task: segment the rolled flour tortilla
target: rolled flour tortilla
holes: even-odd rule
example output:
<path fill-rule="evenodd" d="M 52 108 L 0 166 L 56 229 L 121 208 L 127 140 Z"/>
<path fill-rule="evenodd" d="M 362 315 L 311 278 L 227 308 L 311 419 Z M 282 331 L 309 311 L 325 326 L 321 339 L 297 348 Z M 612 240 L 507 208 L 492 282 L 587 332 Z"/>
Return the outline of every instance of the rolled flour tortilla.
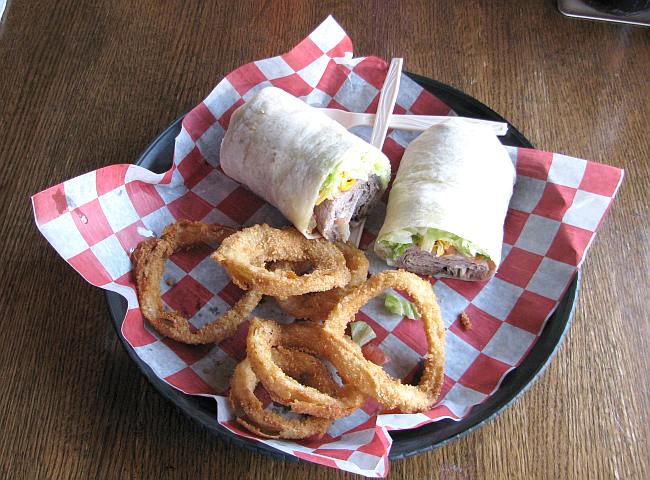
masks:
<path fill-rule="evenodd" d="M 273 87 L 263 89 L 233 113 L 220 149 L 220 163 L 225 173 L 248 188 L 281 211 L 307 238 L 315 238 L 321 234 L 330 241 L 345 241 L 349 238 L 350 223 L 361 219 L 375 199 L 385 190 L 390 178 L 390 162 L 382 152 L 350 132 L 318 110 L 283 90 Z"/>
<path fill-rule="evenodd" d="M 505 149 L 491 130 L 481 126 L 458 122 L 452 126 L 443 124 L 432 126 L 409 144 L 403 156 L 390 193 L 385 220 L 375 243 L 375 252 L 388 263 L 420 274 L 437 275 L 468 280 L 484 280 L 493 276 L 501 260 L 504 223 L 516 176 L 514 167 Z"/>

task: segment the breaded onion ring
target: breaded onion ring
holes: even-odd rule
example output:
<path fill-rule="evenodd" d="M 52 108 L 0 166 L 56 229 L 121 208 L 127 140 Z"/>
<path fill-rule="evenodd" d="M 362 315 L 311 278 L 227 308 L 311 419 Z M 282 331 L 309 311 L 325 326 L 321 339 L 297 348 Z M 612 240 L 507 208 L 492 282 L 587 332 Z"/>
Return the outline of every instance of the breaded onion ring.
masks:
<path fill-rule="evenodd" d="M 341 418 L 350 414 L 362 405 L 365 399 L 356 388 L 346 384 L 333 395 L 303 384 L 286 374 L 273 360 L 273 347 L 283 346 L 289 347 L 283 343 L 282 327 L 273 321 L 264 321 L 253 317 L 247 339 L 247 352 L 249 361 L 259 380 L 269 393 L 281 403 L 290 407 L 292 411 L 331 419 Z M 301 343 L 291 342 L 291 348 L 299 349 L 329 359 L 327 340 L 321 336 L 314 336 L 307 342 Z M 325 332 L 319 327 L 318 331 Z"/>
<path fill-rule="evenodd" d="M 252 290 L 248 292 L 229 310 L 216 319 L 195 331 L 191 331 L 189 321 L 177 312 L 164 310 L 161 298 L 160 284 L 164 271 L 165 262 L 174 252 L 192 247 L 197 244 L 209 242 L 221 242 L 236 230 L 217 224 L 211 225 L 184 220 L 166 226 L 160 238 L 151 238 L 140 243 L 132 255 L 138 297 L 142 314 L 160 334 L 186 344 L 197 344 L 218 343 L 233 335 L 237 328 L 248 316 L 260 301 L 262 294 L 258 291 Z"/>
<path fill-rule="evenodd" d="M 322 239 L 309 240 L 296 230 L 292 228 L 276 229 L 264 224 L 243 229 L 224 240 L 219 248 L 212 254 L 212 258 L 223 265 L 237 285 L 245 289 L 258 289 L 264 294 L 283 297 L 327 290 L 347 284 L 350 279 L 350 273 L 346 267 L 343 255 L 334 245 Z M 299 276 L 295 272 L 283 270 L 271 271 L 264 266 L 269 262 L 286 261 L 294 262 L 308 260 L 314 268 L 312 272 Z"/>
<path fill-rule="evenodd" d="M 310 416 L 299 418 L 288 418 L 272 411 L 266 410 L 254 393 L 258 380 L 250 365 L 250 360 L 246 359 L 236 366 L 231 380 L 230 403 L 234 409 L 243 411 L 245 417 L 237 416 L 236 420 L 249 431 L 266 438 L 304 439 L 310 437 L 320 437 L 326 433 L 332 422 L 331 420 Z M 331 376 L 325 365 L 311 355 L 295 350 L 279 348 L 273 351 L 273 360 L 284 372 L 306 384 L 333 395 L 339 387 Z"/>
<path fill-rule="evenodd" d="M 343 253 L 347 267 L 351 274 L 351 278 L 348 284 L 344 287 L 334 289 L 323 292 L 316 292 L 298 296 L 293 296 L 286 298 L 276 297 L 276 301 L 283 310 L 290 315 L 297 318 L 318 321 L 324 320 L 340 299 L 350 292 L 351 288 L 362 284 L 367 278 L 369 263 L 364 253 L 356 247 L 351 244 L 339 242 L 334 245 Z M 275 268 L 298 270 L 295 268 L 291 268 L 290 264 L 285 262 Z"/>
<path fill-rule="evenodd" d="M 351 277 L 348 285 L 354 286 L 359 285 L 366 281 L 368 273 L 369 263 L 364 253 L 357 247 L 350 243 L 337 242 L 335 245 L 342 253 L 346 262 L 346 266 L 351 273 Z"/>
<path fill-rule="evenodd" d="M 339 371 L 342 378 L 352 384 L 387 408 L 396 408 L 403 412 L 426 411 L 432 406 L 439 394 L 442 385 L 445 356 L 444 347 L 444 325 L 436 298 L 430 283 L 411 273 L 401 270 L 388 270 L 374 275 L 362 285 L 340 300 L 326 319 L 323 326 L 329 351 L 328 357 Z M 393 288 L 406 291 L 413 299 L 423 320 L 428 344 L 428 350 L 424 363 L 424 369 L 418 386 L 405 385 L 390 376 L 380 367 L 365 359 L 357 345 L 344 334 L 347 325 L 364 304 L 388 288 Z"/>

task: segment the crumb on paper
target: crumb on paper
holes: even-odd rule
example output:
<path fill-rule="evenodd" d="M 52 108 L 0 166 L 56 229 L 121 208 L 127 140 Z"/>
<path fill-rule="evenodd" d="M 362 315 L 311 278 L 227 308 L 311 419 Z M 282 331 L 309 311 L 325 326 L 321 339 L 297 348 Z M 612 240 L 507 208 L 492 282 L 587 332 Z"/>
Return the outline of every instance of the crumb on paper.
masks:
<path fill-rule="evenodd" d="M 459 316 L 459 320 L 463 329 L 467 331 L 471 330 L 472 326 L 469 316 L 467 315 L 465 311 L 462 311 Z"/>
<path fill-rule="evenodd" d="M 169 278 L 168 277 L 165 281 L 166 285 L 172 287 L 175 283 L 173 279 Z"/>

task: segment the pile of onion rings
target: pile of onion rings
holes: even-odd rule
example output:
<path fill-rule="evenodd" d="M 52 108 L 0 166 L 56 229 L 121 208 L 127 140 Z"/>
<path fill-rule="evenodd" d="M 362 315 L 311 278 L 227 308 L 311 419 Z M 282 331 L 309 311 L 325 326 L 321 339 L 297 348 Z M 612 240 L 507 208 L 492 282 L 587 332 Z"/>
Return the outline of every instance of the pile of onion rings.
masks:
<path fill-rule="evenodd" d="M 236 231 L 224 226 L 181 221 L 167 227 L 161 236 L 142 242 L 132 256 L 142 314 L 161 334 L 185 343 L 217 343 L 228 337 L 247 319 L 264 294 L 274 296 L 281 307 L 292 316 L 305 320 L 285 325 L 254 317 L 247 335 L 247 356 L 236 368 L 231 379 L 230 402 L 239 424 L 256 435 L 267 438 L 303 439 L 324 436 L 333 421 L 351 414 L 371 398 L 388 410 L 406 413 L 427 411 L 435 402 L 442 386 L 444 361 L 444 327 L 438 305 L 430 284 L 416 275 L 402 270 L 383 271 L 368 278 L 368 261 L 362 251 L 348 244 L 333 244 L 321 239 L 309 240 L 293 229 L 276 229 L 262 224 Z M 346 328 L 364 304 L 388 288 L 405 291 L 411 296 L 423 322 L 428 345 L 418 385 L 404 384 L 364 357 L 361 347 L 346 333 Z M 235 284 L 247 291 L 237 304 L 219 318 L 198 330 L 190 328 L 189 322 L 180 313 L 164 311 L 160 295 L 160 284 L 166 259 L 176 251 L 207 241 L 220 244 L 210 257 L 225 268 Z M 262 385 L 274 402 L 288 408 L 294 415 L 289 417 L 267 409 L 255 394 L 257 384 Z M 335 381 L 325 364 L 325 360 L 334 367 L 343 384 Z"/>

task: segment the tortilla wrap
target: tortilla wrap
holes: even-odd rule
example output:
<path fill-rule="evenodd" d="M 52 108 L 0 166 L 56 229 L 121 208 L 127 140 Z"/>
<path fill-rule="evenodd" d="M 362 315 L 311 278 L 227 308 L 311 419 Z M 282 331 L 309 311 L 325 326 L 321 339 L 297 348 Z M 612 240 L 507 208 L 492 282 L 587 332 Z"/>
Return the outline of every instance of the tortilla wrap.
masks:
<path fill-rule="evenodd" d="M 343 171 L 353 172 L 355 177 L 362 179 L 374 173 L 380 177 L 384 191 L 390 178 L 390 162 L 382 152 L 348 131 L 338 123 L 296 97 L 275 87 L 268 87 L 261 90 L 232 114 L 229 127 L 222 142 L 220 154 L 221 167 L 228 176 L 245 185 L 256 194 L 280 210 L 289 221 L 309 239 L 319 236 L 315 229 L 314 210 L 324 183 L 330 174 Z"/>
<path fill-rule="evenodd" d="M 428 231 L 433 237 L 442 235 L 463 255 L 491 261 L 489 276 L 493 275 L 501 259 L 504 223 L 516 176 L 514 167 L 508 153 L 491 130 L 481 126 L 458 122 L 453 125 L 440 124 L 431 127 L 410 143 L 404 154 L 390 192 L 385 220 L 375 244 L 375 252 L 392 265 L 399 265 L 397 254 L 403 255 L 408 247 L 409 236 L 416 244 Z"/>

